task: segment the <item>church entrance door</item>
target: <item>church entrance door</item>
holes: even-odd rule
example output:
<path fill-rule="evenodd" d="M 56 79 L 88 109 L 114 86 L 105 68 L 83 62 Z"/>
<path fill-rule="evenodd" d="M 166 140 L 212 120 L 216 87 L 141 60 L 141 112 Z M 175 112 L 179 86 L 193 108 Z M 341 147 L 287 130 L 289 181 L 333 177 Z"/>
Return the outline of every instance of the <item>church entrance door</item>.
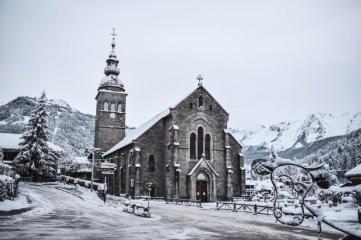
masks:
<path fill-rule="evenodd" d="M 208 196 L 207 189 L 207 181 L 201 180 L 197 180 L 196 185 L 196 199 L 201 201 L 202 202 L 207 202 L 208 199 L 207 194 Z"/>

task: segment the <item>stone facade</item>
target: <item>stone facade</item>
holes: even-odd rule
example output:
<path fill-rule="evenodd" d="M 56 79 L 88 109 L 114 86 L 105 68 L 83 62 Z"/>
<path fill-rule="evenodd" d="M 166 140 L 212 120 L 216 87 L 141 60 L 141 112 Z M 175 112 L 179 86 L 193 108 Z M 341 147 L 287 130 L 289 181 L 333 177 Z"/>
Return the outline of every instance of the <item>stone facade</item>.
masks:
<path fill-rule="evenodd" d="M 126 98 L 127 94 L 118 87 L 117 91 L 111 90 L 107 90 L 111 87 L 105 86 L 99 88 L 96 98 L 97 103 L 96 112 L 95 138 L 94 145 L 95 148 L 100 148 L 104 151 L 109 149 L 122 139 L 125 137 L 125 124 Z M 112 105 L 114 107 L 112 110 Z"/>
<path fill-rule="evenodd" d="M 199 86 L 196 90 L 174 107 L 157 116 L 151 126 L 142 126 L 137 130 L 138 134 L 129 142 L 125 139 L 113 147 L 103 155 L 104 159 L 119 164 L 115 175 L 109 178 L 110 194 L 126 193 L 133 196 L 148 195 L 148 191 L 146 187 L 146 182 L 152 182 L 153 186 L 150 194 L 157 197 L 166 197 L 171 198 L 175 197 L 197 199 L 198 176 L 205 177 L 201 180 L 206 184 L 205 193 L 207 201 L 225 200 L 233 197 L 242 195 L 245 191 L 244 164 L 243 156 L 240 154 L 242 147 L 226 129 L 229 115 L 209 93 L 203 86 Z M 191 133 L 196 136 L 195 156 L 191 156 Z M 130 138 L 133 132 L 130 131 Z M 200 128 L 204 130 L 199 132 Z M 117 148 L 118 144 L 122 146 Z"/>
<path fill-rule="evenodd" d="M 227 129 L 229 115 L 223 108 L 201 84 L 189 95 L 176 105 L 161 113 L 137 129 L 125 131 L 126 101 L 126 94 L 123 84 L 118 78 L 119 73 L 118 64 L 114 50 L 115 43 L 113 38 L 112 51 L 107 60 L 107 65 L 104 71 L 105 75 L 98 89 L 97 99 L 95 138 L 95 147 L 101 149 L 103 153 L 97 160 L 96 169 L 96 179 L 103 181 L 105 177 L 100 169 L 100 162 L 111 162 L 115 164 L 116 168 L 114 175 L 107 175 L 108 193 L 118 195 L 123 193 L 133 196 L 148 195 L 149 191 L 152 196 L 159 197 L 197 199 L 203 201 L 229 200 L 233 197 L 245 194 L 245 176 L 243 155 L 241 154 L 242 146 L 231 134 Z M 152 182 L 152 188 L 148 190 L 147 183 Z M 199 76 L 198 80 L 202 80 Z"/>

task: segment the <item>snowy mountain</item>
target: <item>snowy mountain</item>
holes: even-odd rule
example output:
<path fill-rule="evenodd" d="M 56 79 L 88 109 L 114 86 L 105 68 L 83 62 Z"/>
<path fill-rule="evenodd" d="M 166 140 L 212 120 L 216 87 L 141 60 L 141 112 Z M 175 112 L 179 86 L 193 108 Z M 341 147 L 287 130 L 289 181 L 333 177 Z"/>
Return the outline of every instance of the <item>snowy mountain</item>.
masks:
<path fill-rule="evenodd" d="M 326 138 L 309 143 L 305 146 L 300 148 L 290 148 L 286 150 L 279 152 L 279 155 L 282 157 L 292 159 L 301 159 L 304 161 L 311 163 L 317 162 L 320 163 L 326 163 L 333 169 L 344 171 L 351 169 L 357 165 L 361 163 L 361 128 L 359 129 L 347 134 L 339 136 L 335 136 Z"/>
<path fill-rule="evenodd" d="M 72 107 L 63 100 L 49 99 L 49 115 L 50 141 L 55 144 L 63 148 L 68 153 L 72 155 L 83 155 L 85 149 L 93 146 L 95 117 L 91 115 L 82 113 Z M 19 97 L 5 104 L 0 106 L 0 132 L 5 133 L 22 133 L 31 113 L 34 109 L 37 103 L 36 98 L 26 97 Z"/>
<path fill-rule="evenodd" d="M 272 146 L 277 151 L 283 151 L 292 149 L 303 148 L 316 141 L 331 137 L 344 135 L 361 128 L 361 111 L 357 111 L 353 112 L 346 112 L 341 114 L 319 113 L 308 115 L 304 120 L 284 121 L 269 126 L 261 125 L 257 125 L 244 130 L 231 129 L 232 133 L 240 140 L 246 145 L 245 152 L 246 157 L 248 160 L 267 155 Z M 295 157 L 289 154 L 289 157 L 293 158 Z"/>

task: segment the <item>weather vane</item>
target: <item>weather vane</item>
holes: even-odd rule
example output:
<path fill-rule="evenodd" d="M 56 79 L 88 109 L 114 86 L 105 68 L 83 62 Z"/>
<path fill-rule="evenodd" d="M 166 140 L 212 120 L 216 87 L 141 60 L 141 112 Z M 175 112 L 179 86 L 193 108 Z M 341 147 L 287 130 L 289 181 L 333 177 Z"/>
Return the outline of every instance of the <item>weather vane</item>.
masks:
<path fill-rule="evenodd" d="M 197 78 L 198 82 L 199 80 L 198 86 L 202 86 L 203 78 L 200 73 Z"/>

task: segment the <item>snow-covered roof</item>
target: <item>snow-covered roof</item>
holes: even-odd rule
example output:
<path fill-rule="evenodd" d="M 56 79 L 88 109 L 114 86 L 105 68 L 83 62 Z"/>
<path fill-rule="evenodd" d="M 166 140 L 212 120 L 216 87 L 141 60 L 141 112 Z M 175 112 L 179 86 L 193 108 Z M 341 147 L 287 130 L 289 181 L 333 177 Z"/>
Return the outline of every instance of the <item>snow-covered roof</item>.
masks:
<path fill-rule="evenodd" d="M 59 152 L 64 150 L 60 147 L 50 142 L 47 143 L 49 147 L 55 151 Z"/>
<path fill-rule="evenodd" d="M 346 172 L 345 176 L 348 177 L 359 175 L 361 175 L 361 164 L 352 169 L 347 172 Z"/>
<path fill-rule="evenodd" d="M 230 137 L 231 135 L 233 139 L 240 144 L 243 149 L 244 145 L 229 129 L 224 129 L 224 132 L 230 135 Z"/>
<path fill-rule="evenodd" d="M 337 192 L 342 192 L 344 193 L 357 191 L 355 192 L 361 192 L 361 185 L 359 184 L 360 185 L 350 186 L 340 186 L 332 185 L 329 189 L 330 191 Z"/>
<path fill-rule="evenodd" d="M 100 86 L 106 86 L 104 85 L 111 86 L 123 87 L 123 85 L 122 81 L 118 79 L 118 76 L 114 75 L 107 75 L 109 76 L 104 76 L 101 81 Z"/>
<path fill-rule="evenodd" d="M 87 157 L 75 157 L 74 162 L 74 163 L 81 164 L 90 164 L 90 162 Z"/>
<path fill-rule="evenodd" d="M 98 92 L 102 92 L 113 93 L 118 94 L 127 95 L 127 93 L 123 91 L 116 91 L 104 89 L 99 89 Z"/>
<path fill-rule="evenodd" d="M 170 109 L 167 109 L 148 121 L 138 128 L 134 129 L 128 131 L 127 134 L 124 139 L 119 142 L 106 152 L 103 155 L 103 157 L 108 155 L 115 151 L 116 151 L 132 143 L 132 142 L 138 138 L 154 125 L 160 120 L 162 119 L 170 114 Z"/>
<path fill-rule="evenodd" d="M 174 108 L 176 107 L 182 102 L 190 96 L 196 91 L 200 88 L 204 89 L 210 97 L 212 97 L 227 114 L 229 114 L 228 113 L 207 90 L 202 86 L 200 86 L 184 97 L 174 105 L 157 115 L 152 119 L 145 123 L 140 127 L 133 130 L 129 130 L 126 134 L 125 138 L 119 142 L 106 152 L 103 155 L 103 157 L 108 155 L 130 144 L 139 137 L 143 134 L 155 124 L 160 120 L 170 114 L 170 108 Z M 103 79 L 103 80 L 101 84 L 108 81 L 115 81 L 115 79 L 110 79 L 106 75 Z M 232 136 L 243 148 L 243 144 L 240 142 L 232 135 Z"/>
<path fill-rule="evenodd" d="M 20 143 L 22 134 L 3 133 L 0 133 L 0 146 L 1 148 L 10 149 L 17 149 L 19 148 L 18 144 Z M 64 150 L 60 147 L 50 142 L 48 142 L 48 146 L 54 150 L 57 151 L 61 151 Z"/>
<path fill-rule="evenodd" d="M 18 144 L 20 141 L 21 134 L 20 134 L 2 133 L 0 133 L 0 146 L 1 148 L 16 149 L 18 148 Z"/>

